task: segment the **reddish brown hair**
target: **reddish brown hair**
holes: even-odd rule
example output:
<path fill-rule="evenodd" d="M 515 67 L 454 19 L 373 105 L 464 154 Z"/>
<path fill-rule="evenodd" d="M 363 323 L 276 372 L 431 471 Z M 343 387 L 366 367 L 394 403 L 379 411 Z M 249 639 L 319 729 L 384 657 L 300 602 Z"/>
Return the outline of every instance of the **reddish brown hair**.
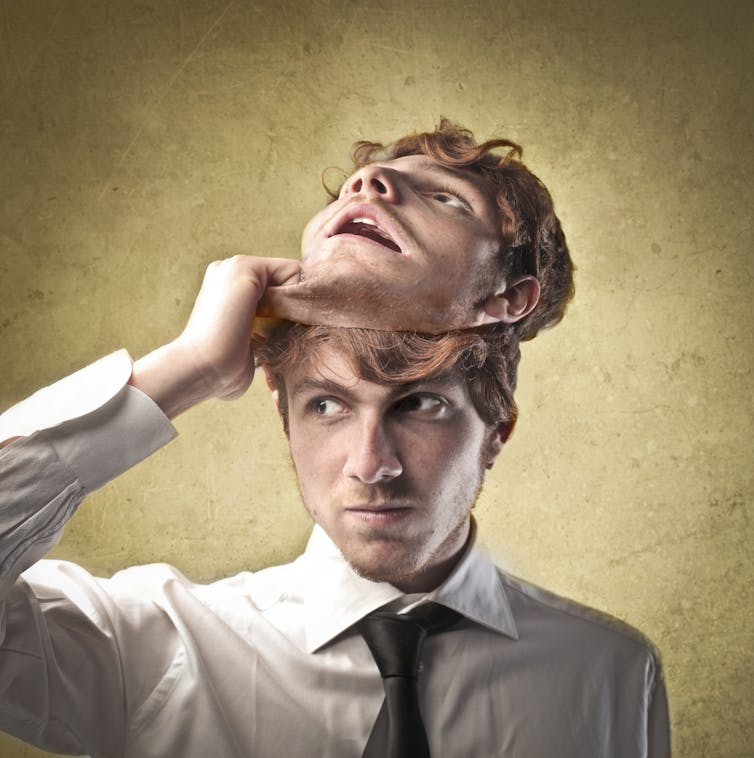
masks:
<path fill-rule="evenodd" d="M 331 347 L 350 362 L 357 376 L 368 381 L 384 385 L 397 385 L 410 383 L 456 370 L 466 379 L 472 403 L 482 419 L 489 426 L 502 424 L 511 430 L 518 415 L 513 395 L 516 371 L 509 363 L 510 347 L 500 333 L 492 334 L 489 327 L 437 335 L 304 325 L 282 322 L 255 351 L 258 364 L 264 366 L 273 384 L 279 390 L 279 407 L 286 434 L 288 430 L 288 410 L 285 378 L 292 368 L 308 365 L 316 371 L 324 347 Z"/>
<path fill-rule="evenodd" d="M 508 139 L 496 138 L 477 144 L 471 131 L 443 118 L 435 131 L 407 135 L 386 146 L 381 143 L 365 141 L 356 142 L 352 149 L 354 169 L 378 161 L 389 160 L 410 155 L 425 155 L 445 166 L 469 170 L 479 175 L 491 186 L 498 205 L 503 242 L 500 252 L 499 263 L 502 275 L 507 278 L 529 273 L 538 279 L 541 290 L 539 302 L 534 310 L 513 328 L 519 340 L 531 339 L 542 329 L 560 322 L 573 295 L 573 266 L 560 222 L 554 211 L 552 198 L 544 185 L 521 161 L 522 147 Z"/>

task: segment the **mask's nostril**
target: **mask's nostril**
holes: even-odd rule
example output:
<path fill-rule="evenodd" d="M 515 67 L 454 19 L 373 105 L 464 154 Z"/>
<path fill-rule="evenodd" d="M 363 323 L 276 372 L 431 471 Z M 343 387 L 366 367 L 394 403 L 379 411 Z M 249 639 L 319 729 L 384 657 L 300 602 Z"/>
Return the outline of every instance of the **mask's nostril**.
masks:
<path fill-rule="evenodd" d="M 376 189 L 379 194 L 386 194 L 387 190 L 386 186 L 377 178 L 373 178 L 372 182 Z"/>
<path fill-rule="evenodd" d="M 362 181 L 360 177 L 357 177 L 354 181 L 352 185 L 352 191 L 356 193 L 360 192 L 362 187 Z"/>

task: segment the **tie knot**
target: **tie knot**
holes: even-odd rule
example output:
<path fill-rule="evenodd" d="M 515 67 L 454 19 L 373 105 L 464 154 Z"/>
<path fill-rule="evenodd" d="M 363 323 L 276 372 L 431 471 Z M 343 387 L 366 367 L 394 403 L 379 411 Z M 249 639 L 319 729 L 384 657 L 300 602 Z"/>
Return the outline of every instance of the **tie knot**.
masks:
<path fill-rule="evenodd" d="M 357 628 L 367 643 L 383 679 L 390 677 L 416 678 L 419 668 L 424 640 L 426 636 L 443 630 L 451 626 L 460 618 L 460 614 L 450 609 L 435 603 L 426 603 L 404 614 L 380 610 L 372 612 L 357 623 Z"/>

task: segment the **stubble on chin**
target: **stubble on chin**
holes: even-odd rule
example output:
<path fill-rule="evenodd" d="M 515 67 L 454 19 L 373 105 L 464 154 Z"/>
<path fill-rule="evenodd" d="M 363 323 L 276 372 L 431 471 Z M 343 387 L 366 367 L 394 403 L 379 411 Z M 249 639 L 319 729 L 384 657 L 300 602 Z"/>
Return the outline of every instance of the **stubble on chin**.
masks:
<path fill-rule="evenodd" d="M 344 558 L 357 575 L 373 582 L 385 582 L 398 587 L 409 585 L 423 584 L 425 580 L 437 585 L 442 582 L 455 566 L 463 553 L 469 536 L 470 510 L 451 530 L 443 541 L 433 549 L 427 550 L 425 541 L 418 539 L 413 543 L 401 538 L 371 540 L 366 544 L 347 543 L 339 547 Z M 438 575 L 438 581 L 432 582 L 433 575 Z"/>
<path fill-rule="evenodd" d="M 455 290 L 452 297 L 428 292 L 418 293 L 412 288 L 406 288 L 403 281 L 365 268 L 355 268 L 352 260 L 347 259 L 342 263 L 336 258 L 320 261 L 302 263 L 300 281 L 295 284 L 268 288 L 260 304 L 261 315 L 303 323 L 336 327 L 376 329 L 382 331 L 415 331 L 436 334 L 477 325 L 479 308 L 471 292 L 464 294 Z"/>

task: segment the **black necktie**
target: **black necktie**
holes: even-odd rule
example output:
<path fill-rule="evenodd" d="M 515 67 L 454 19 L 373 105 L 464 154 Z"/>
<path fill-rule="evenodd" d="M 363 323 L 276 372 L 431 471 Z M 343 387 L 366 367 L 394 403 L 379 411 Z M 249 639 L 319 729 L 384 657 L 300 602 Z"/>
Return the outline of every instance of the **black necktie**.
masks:
<path fill-rule="evenodd" d="M 403 615 L 386 611 L 378 610 L 365 617 L 356 625 L 370 649 L 383 679 L 385 698 L 363 754 L 363 758 L 430 758 L 428 743 L 419 708 L 417 680 L 425 636 L 447 629 L 461 617 L 459 613 L 435 603 L 426 603 Z"/>

